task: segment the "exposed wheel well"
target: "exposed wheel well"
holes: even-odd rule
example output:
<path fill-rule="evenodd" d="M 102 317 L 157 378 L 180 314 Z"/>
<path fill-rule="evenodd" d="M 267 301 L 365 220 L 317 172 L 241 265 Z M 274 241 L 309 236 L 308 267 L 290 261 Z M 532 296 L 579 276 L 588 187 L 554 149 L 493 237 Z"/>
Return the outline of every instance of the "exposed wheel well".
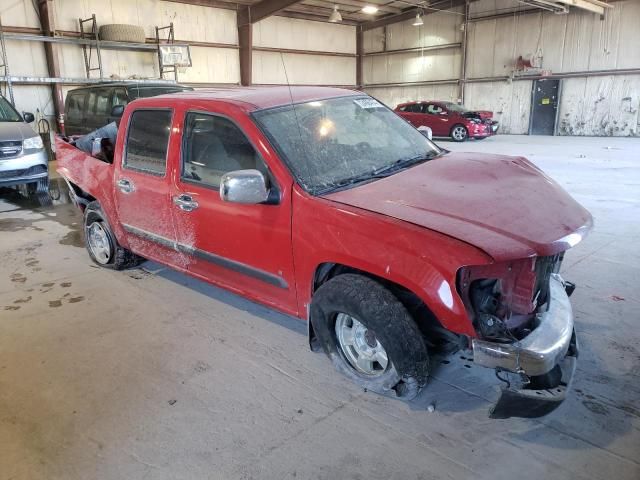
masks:
<path fill-rule="evenodd" d="M 425 337 L 425 341 L 431 350 L 454 351 L 466 345 L 466 339 L 446 329 L 423 301 L 415 293 L 401 285 L 363 270 L 341 264 L 327 262 L 319 265 L 315 270 L 312 286 L 314 292 L 323 284 L 336 276 L 347 273 L 353 273 L 363 275 L 379 282 L 393 293 L 409 312 Z"/>
<path fill-rule="evenodd" d="M 91 195 L 83 190 L 77 185 L 65 179 L 68 186 L 70 190 L 70 194 L 72 195 L 73 199 L 81 209 L 83 211 L 90 202 L 97 201 L 96 198 Z"/>

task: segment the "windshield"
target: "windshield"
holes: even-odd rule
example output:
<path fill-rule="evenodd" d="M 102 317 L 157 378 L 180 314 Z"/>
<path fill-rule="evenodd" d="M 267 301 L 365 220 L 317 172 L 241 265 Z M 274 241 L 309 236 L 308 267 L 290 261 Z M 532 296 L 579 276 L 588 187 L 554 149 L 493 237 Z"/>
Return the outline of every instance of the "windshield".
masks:
<path fill-rule="evenodd" d="M 463 105 L 448 102 L 445 103 L 446 108 L 450 111 L 456 111 L 454 112 L 464 113 L 470 111 Z"/>
<path fill-rule="evenodd" d="M 403 167 L 432 158 L 442 151 L 405 121 L 375 99 L 365 96 L 349 96 L 274 108 L 255 112 L 254 117 L 284 158 L 299 184 L 306 190 L 315 195 L 382 176 L 394 173 Z"/>
<path fill-rule="evenodd" d="M 4 97 L 0 96 L 0 122 L 21 122 L 22 119 L 15 109 L 11 105 Z"/>

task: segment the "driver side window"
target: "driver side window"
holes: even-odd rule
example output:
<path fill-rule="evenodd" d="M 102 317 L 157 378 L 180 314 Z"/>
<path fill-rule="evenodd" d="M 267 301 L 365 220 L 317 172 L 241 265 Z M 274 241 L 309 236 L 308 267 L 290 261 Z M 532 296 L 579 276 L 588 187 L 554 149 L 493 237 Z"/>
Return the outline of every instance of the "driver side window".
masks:
<path fill-rule="evenodd" d="M 426 113 L 434 115 L 438 115 L 442 113 L 444 111 L 443 108 L 438 105 L 432 104 L 428 104 L 426 109 Z"/>
<path fill-rule="evenodd" d="M 229 119 L 209 114 L 191 112 L 186 114 L 183 144 L 181 179 L 185 181 L 215 188 L 219 187 L 221 177 L 226 173 L 237 170 L 250 169 L 258 169 L 267 178 L 267 168 L 255 150 L 242 131 Z"/>

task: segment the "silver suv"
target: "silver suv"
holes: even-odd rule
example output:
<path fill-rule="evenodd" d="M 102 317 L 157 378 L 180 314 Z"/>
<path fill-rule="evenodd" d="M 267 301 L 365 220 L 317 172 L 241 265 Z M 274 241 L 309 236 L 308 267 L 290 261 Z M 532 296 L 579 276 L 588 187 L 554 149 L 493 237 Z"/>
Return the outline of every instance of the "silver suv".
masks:
<path fill-rule="evenodd" d="M 25 112 L 21 116 L 4 97 L 0 96 L 0 187 L 7 186 L 26 185 L 29 193 L 48 190 L 48 160 L 41 137 L 27 124 L 35 121 L 32 113 Z"/>

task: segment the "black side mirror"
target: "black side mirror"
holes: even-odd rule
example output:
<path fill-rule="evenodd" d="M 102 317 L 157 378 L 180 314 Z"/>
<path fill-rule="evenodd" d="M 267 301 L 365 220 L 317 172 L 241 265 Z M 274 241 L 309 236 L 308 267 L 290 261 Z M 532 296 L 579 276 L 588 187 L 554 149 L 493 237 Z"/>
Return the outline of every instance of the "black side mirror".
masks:
<path fill-rule="evenodd" d="M 34 114 L 29 112 L 23 112 L 23 118 L 26 123 L 30 123 L 34 122 L 35 118 Z"/>
<path fill-rule="evenodd" d="M 111 111 L 111 117 L 119 118 L 123 115 L 125 107 L 124 105 L 114 105 Z"/>

